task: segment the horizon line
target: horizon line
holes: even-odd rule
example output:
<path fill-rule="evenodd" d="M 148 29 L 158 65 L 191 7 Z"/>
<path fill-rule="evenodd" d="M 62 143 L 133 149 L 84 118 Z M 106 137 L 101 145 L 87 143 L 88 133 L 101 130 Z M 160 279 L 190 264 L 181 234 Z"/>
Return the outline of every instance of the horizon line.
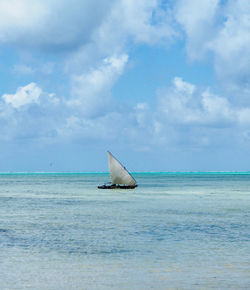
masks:
<path fill-rule="evenodd" d="M 250 171 L 130 171 L 130 173 L 135 174 L 250 174 Z M 109 174 L 109 171 L 89 171 L 79 172 L 67 171 L 69 172 L 63 171 L 57 171 L 53 172 L 47 171 L 15 171 L 8 171 L 4 172 L 0 172 L 0 175 L 13 175 L 17 174 L 22 175 L 34 175 L 45 174 L 43 175 L 50 174 L 59 174 L 57 175 L 64 174 Z"/>

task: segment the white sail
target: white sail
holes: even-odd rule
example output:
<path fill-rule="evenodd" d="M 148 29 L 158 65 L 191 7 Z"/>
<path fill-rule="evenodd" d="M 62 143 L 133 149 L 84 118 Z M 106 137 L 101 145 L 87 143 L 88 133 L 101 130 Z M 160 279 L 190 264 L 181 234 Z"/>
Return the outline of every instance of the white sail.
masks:
<path fill-rule="evenodd" d="M 135 180 L 121 163 L 108 151 L 108 160 L 109 164 L 110 176 L 112 184 L 123 184 L 132 186 L 136 185 L 136 181 Z"/>

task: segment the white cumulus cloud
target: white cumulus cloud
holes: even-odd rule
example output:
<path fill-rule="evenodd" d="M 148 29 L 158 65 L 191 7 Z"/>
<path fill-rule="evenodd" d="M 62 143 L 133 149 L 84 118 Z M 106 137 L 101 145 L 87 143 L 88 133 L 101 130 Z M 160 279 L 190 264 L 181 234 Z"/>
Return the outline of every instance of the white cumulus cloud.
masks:
<path fill-rule="evenodd" d="M 35 83 L 31 83 L 23 87 L 19 87 L 16 92 L 15 94 L 4 94 L 2 97 L 6 103 L 11 105 L 15 108 L 17 108 L 33 103 L 37 103 L 39 102 L 39 98 L 42 93 L 42 89 L 38 87 Z"/>
<path fill-rule="evenodd" d="M 240 108 L 236 108 L 229 102 L 227 98 L 215 95 L 210 92 L 209 88 L 201 89 L 194 85 L 184 81 L 181 78 L 177 77 L 173 79 L 173 86 L 159 92 L 159 111 L 161 112 L 161 116 L 170 122 L 180 124 L 200 126 L 215 126 L 215 127 L 223 125 L 231 126 L 232 122 L 238 122 L 238 115 L 240 111 Z"/>
<path fill-rule="evenodd" d="M 74 75 L 72 78 L 72 97 L 68 103 L 70 105 L 74 107 L 78 110 L 85 116 L 89 116 L 97 114 L 104 114 L 110 105 L 111 95 L 111 89 L 114 84 L 122 73 L 128 60 L 128 56 L 125 54 L 118 56 L 114 56 L 106 58 L 95 68 L 91 69 L 87 72 L 80 75 Z"/>
<path fill-rule="evenodd" d="M 215 94 L 208 88 L 202 88 L 187 82 L 176 76 L 173 81 L 172 85 L 164 89 L 159 90 L 158 95 L 158 104 L 151 119 L 151 127 L 155 126 L 155 133 L 150 141 L 159 144 L 158 139 L 164 144 L 172 144 L 172 146 L 184 148 L 188 146 L 199 148 L 206 146 L 225 146 L 225 144 L 236 144 L 248 142 L 248 129 L 250 122 L 250 105 L 246 106 L 240 104 L 236 105 L 226 97 Z M 147 130 L 151 130 L 149 125 Z"/>

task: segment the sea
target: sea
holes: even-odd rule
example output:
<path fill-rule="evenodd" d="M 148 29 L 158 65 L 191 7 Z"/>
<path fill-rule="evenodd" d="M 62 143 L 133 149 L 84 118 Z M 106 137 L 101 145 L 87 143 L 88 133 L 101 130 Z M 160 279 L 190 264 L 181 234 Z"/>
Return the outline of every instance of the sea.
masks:
<path fill-rule="evenodd" d="M 250 289 L 250 173 L 213 172 L 207 173 L 166 173 L 133 173 L 139 187 L 128 190 L 120 189 L 104 190 L 96 188 L 109 180 L 109 173 L 0 173 L 0 289 L 114 289 Z"/>

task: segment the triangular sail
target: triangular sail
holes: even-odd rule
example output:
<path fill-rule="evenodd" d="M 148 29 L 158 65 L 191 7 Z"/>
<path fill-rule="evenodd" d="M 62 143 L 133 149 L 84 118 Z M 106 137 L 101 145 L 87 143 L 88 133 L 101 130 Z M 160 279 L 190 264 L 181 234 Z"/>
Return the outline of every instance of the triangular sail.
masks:
<path fill-rule="evenodd" d="M 108 151 L 108 160 L 109 164 L 110 176 L 112 184 L 123 184 L 132 186 L 136 185 L 136 181 L 135 180 L 121 163 Z"/>

